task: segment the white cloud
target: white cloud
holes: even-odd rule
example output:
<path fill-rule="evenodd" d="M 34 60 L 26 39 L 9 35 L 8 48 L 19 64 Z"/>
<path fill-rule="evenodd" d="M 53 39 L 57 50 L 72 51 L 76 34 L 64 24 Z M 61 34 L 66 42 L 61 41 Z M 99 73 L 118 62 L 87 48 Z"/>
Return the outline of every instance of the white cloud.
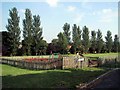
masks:
<path fill-rule="evenodd" d="M 57 7 L 58 3 L 58 0 L 46 0 L 46 3 L 49 4 L 50 7 Z"/>
<path fill-rule="evenodd" d="M 94 13 L 93 11 L 92 15 L 96 15 L 95 11 Z"/>
<path fill-rule="evenodd" d="M 114 17 L 115 19 L 118 15 L 117 11 L 113 11 L 112 9 L 103 9 L 101 12 L 101 16 L 99 22 L 106 23 L 111 23 L 114 19 Z"/>
<path fill-rule="evenodd" d="M 68 11 L 75 11 L 76 7 L 72 6 L 68 6 Z"/>
<path fill-rule="evenodd" d="M 105 17 L 100 17 L 102 18 L 98 21 L 104 23 L 108 23 L 112 22 L 112 18 L 111 18 L 104 16 Z"/>
<path fill-rule="evenodd" d="M 103 9 L 102 11 L 104 14 L 111 13 L 113 11 L 110 9 Z"/>
<path fill-rule="evenodd" d="M 109 8 L 107 9 L 103 9 L 99 11 L 94 11 L 91 13 L 89 14 L 97 17 L 98 17 L 98 22 L 105 23 L 112 23 L 110 22 L 114 21 L 115 18 L 118 17 L 118 13 L 115 9 L 113 12 L 113 10 Z"/>
<path fill-rule="evenodd" d="M 25 13 L 25 9 L 21 9 L 17 12 L 24 13 Z"/>
<path fill-rule="evenodd" d="M 84 16 L 84 13 L 80 13 L 82 14 L 76 14 L 73 21 L 74 23 L 79 24 L 82 20 Z"/>
<path fill-rule="evenodd" d="M 88 9 L 88 10 L 93 8 L 92 4 L 88 1 L 90 0 L 83 0 L 81 3 L 81 7 L 84 9 Z"/>
<path fill-rule="evenodd" d="M 94 11 L 92 12 L 88 12 L 87 15 L 94 16 L 98 14 Z"/>

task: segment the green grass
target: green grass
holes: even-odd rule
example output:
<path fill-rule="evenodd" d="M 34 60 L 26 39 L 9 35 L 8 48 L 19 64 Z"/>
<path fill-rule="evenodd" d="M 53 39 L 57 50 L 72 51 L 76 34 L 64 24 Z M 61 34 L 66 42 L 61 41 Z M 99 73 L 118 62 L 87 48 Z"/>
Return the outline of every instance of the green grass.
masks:
<path fill-rule="evenodd" d="M 30 58 L 34 57 L 32 58 L 48 58 L 52 56 L 50 55 L 42 55 L 38 56 L 11 56 L 13 57 L 8 56 L 4 56 L 0 57 L 0 58 L 4 58 L 9 59 L 7 58 L 11 59 L 15 59 L 18 60 L 19 59 Z M 118 53 L 99 53 L 95 54 L 82 54 L 86 57 L 117 57 L 118 55 Z M 61 55 L 64 56 L 75 56 L 77 54 L 64 54 L 66 55 Z"/>
<path fill-rule="evenodd" d="M 118 54 L 119 53 L 101 53 L 97 54 L 84 54 L 85 57 L 111 57 L 116 56 L 117 58 Z"/>
<path fill-rule="evenodd" d="M 97 53 L 95 54 L 89 53 L 87 54 L 83 54 L 83 56 L 88 57 L 99 57 L 103 58 L 112 57 L 118 57 L 118 53 Z M 77 54 L 64 54 L 66 55 L 62 55 L 65 56 L 75 56 Z"/>
<path fill-rule="evenodd" d="M 86 83 L 92 80 L 102 74 L 106 72 L 106 70 L 98 68 L 91 68 L 75 69 L 58 70 L 44 70 L 34 71 L 30 70 L 22 69 L 15 67 L 14 67 L 7 65 L 1 65 L 0 63 L 0 67 L 2 67 L 2 80 L 3 80 L 2 82 L 3 88 L 62 88 L 60 87 L 69 88 L 75 88 L 75 86 L 80 84 L 81 83 Z"/>

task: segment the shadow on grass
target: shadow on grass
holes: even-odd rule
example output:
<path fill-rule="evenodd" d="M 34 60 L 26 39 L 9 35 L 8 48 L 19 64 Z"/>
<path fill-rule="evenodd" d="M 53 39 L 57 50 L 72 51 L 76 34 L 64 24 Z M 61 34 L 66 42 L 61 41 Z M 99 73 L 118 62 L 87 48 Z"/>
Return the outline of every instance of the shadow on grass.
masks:
<path fill-rule="evenodd" d="M 2 79 L 2 87 L 5 88 L 75 88 L 75 86 L 81 83 L 85 83 L 90 81 L 102 74 L 105 73 L 105 70 L 93 71 L 88 71 L 80 69 L 70 69 L 68 70 L 63 70 L 65 71 L 60 70 L 56 70 L 48 71 L 43 73 L 31 74 L 27 74 L 15 76 L 7 75 L 9 76 L 3 76 Z"/>
<path fill-rule="evenodd" d="M 120 68 L 120 62 L 116 62 L 118 63 L 106 63 L 102 65 L 101 66 L 101 67 L 106 68 Z"/>

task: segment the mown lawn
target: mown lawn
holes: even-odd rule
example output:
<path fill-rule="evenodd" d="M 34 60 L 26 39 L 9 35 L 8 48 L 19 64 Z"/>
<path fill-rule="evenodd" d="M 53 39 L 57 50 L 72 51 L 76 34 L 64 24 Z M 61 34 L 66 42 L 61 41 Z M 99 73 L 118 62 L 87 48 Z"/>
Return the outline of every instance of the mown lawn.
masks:
<path fill-rule="evenodd" d="M 96 54 L 84 54 L 85 57 L 111 57 L 118 56 L 118 53 L 100 53 Z"/>
<path fill-rule="evenodd" d="M 9 56 L 4 56 L 0 57 L 1 58 L 5 58 L 9 59 L 7 58 L 12 59 L 17 59 L 30 58 L 52 58 L 52 56 L 50 55 L 42 55 L 38 56 L 15 56 L 9 57 L 11 56 L 7 57 Z M 82 54 L 86 57 L 117 57 L 118 55 L 118 53 L 99 53 L 95 54 Z M 65 55 L 61 55 L 64 56 L 75 56 L 77 54 L 67 54 Z M 56 58 L 56 55 L 55 56 Z"/>
<path fill-rule="evenodd" d="M 75 86 L 81 83 L 86 83 L 92 80 L 102 74 L 106 72 L 106 70 L 98 68 L 91 68 L 75 69 L 59 70 L 44 70 L 34 71 L 30 70 L 22 69 L 15 67 L 7 65 L 4 65 L 0 64 L 0 67 L 2 67 L 2 84 L 3 88 L 62 88 L 60 87 L 65 88 L 75 88 Z"/>

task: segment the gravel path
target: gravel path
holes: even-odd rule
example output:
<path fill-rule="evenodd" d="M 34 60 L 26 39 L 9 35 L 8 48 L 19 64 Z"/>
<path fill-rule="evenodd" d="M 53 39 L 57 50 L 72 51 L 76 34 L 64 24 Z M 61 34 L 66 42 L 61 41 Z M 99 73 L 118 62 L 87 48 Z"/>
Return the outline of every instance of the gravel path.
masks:
<path fill-rule="evenodd" d="M 100 83 L 95 87 L 92 89 L 90 90 L 98 90 L 98 88 L 119 88 L 120 90 L 120 69 L 118 70 L 117 70 L 114 72 L 113 72 Z"/>

